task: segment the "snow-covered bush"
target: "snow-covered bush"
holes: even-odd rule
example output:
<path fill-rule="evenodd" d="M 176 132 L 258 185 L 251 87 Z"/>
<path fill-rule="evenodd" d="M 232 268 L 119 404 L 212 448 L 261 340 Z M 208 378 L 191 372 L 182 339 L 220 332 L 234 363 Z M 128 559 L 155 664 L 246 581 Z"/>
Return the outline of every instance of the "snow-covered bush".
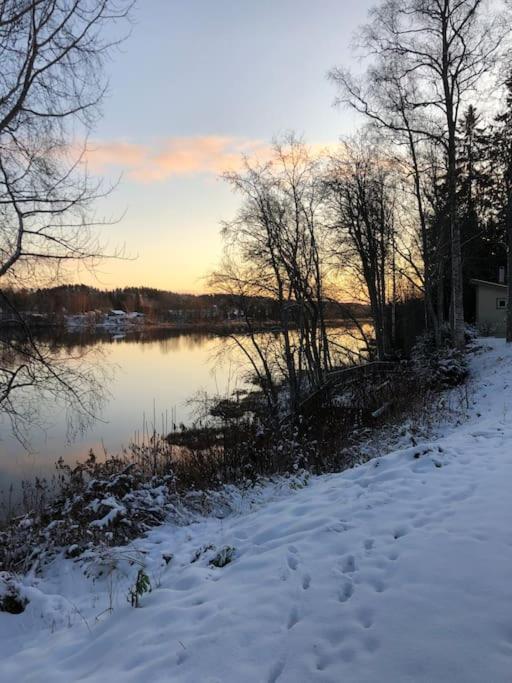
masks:
<path fill-rule="evenodd" d="M 222 568 L 233 561 L 235 557 L 236 551 L 234 547 L 230 546 L 223 546 L 210 561 L 209 565 L 218 568 Z"/>
<path fill-rule="evenodd" d="M 470 345 L 476 342 L 480 334 L 479 328 L 475 325 L 469 324 L 465 324 L 465 341 L 466 345 Z"/>
<path fill-rule="evenodd" d="M 121 457 L 111 457 L 100 463 L 91 455 L 87 461 L 72 468 L 61 463 L 61 491 L 52 502 L 11 520 L 0 529 L 0 572 L 5 571 L 4 577 L 13 577 L 13 572 L 35 571 L 61 552 L 66 558 L 86 563 L 89 575 L 109 573 L 120 557 L 125 559 L 119 548 L 170 517 L 176 524 L 187 523 L 199 516 L 213 514 L 218 517 L 226 516 L 238 503 L 243 491 L 268 481 L 254 471 L 253 476 L 249 478 L 244 467 L 230 470 L 217 453 L 217 459 L 208 465 L 206 478 L 202 458 L 188 466 L 186 460 L 180 463 L 177 474 L 172 471 L 172 464 L 168 459 L 169 449 L 162 445 L 161 458 L 156 447 L 152 449 L 151 466 L 139 459 L 140 449 L 135 449 Z M 302 487 L 308 482 L 304 470 L 290 467 L 292 473 L 283 479 L 292 488 Z M 279 463 L 265 462 L 265 467 L 276 467 Z M 173 556 L 167 554 L 163 559 L 168 565 Z M 283 449 L 286 459 L 294 453 L 292 448 L 288 453 Z M 206 485 L 201 489 L 198 484 L 204 481 Z M 135 560 L 131 557 L 127 562 L 132 565 Z M 205 550 L 217 551 L 212 547 Z"/>
<path fill-rule="evenodd" d="M 236 549 L 231 546 L 225 546 L 218 548 L 213 544 L 206 544 L 197 549 L 194 553 L 191 559 L 191 564 L 195 563 L 201 560 L 206 560 L 209 566 L 218 568 L 222 568 L 233 561 L 236 555 Z"/>
<path fill-rule="evenodd" d="M 111 545 L 122 545 L 163 520 L 174 493 L 174 477 L 170 474 L 150 476 L 135 462 L 129 462 L 123 458 L 109 458 L 103 462 L 98 462 L 91 453 L 89 459 L 73 468 L 61 463 L 61 493 L 44 508 L 33 511 L 11 521 L 0 533 L 0 570 L 27 570 L 35 564 L 43 562 L 60 550 L 64 550 L 66 557 L 73 558 L 79 556 L 86 550 L 105 542 Z"/>
<path fill-rule="evenodd" d="M 496 326 L 489 322 L 484 321 L 479 323 L 478 328 L 478 335 L 484 337 L 494 336 L 496 333 Z"/>
<path fill-rule="evenodd" d="M 441 331 L 441 346 L 436 346 L 433 333 L 427 332 L 420 337 L 413 348 L 411 355 L 414 373 L 428 387 L 436 389 L 443 389 L 452 387 L 462 384 L 468 377 L 468 365 L 465 352 L 454 348 L 451 344 L 451 335 L 448 327 L 444 327 Z M 475 338 L 474 331 L 467 327 L 466 343 L 470 343 Z"/>

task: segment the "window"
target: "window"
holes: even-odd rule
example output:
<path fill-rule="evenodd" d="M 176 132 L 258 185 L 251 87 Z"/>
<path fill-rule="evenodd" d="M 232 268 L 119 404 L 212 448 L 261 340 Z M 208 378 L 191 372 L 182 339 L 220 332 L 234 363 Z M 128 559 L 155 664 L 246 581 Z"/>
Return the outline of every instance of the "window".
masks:
<path fill-rule="evenodd" d="M 496 301 L 496 305 L 497 309 L 506 309 L 507 305 L 507 299 L 505 298 L 497 298 Z"/>

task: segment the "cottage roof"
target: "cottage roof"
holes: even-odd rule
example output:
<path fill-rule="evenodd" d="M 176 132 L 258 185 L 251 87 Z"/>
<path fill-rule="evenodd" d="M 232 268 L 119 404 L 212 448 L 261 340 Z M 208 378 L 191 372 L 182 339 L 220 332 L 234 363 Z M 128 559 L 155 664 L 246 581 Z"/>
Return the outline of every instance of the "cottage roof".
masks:
<path fill-rule="evenodd" d="M 507 285 L 503 283 L 492 282 L 475 278 L 470 280 L 470 283 L 477 286 L 481 285 L 486 286 L 496 287 L 500 288 L 507 289 Z"/>

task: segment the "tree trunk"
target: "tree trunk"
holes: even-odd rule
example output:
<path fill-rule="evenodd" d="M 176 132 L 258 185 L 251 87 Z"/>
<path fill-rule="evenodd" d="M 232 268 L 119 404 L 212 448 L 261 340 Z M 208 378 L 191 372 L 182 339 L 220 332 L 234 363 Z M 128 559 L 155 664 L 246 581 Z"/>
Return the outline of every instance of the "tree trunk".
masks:
<path fill-rule="evenodd" d="M 450 318 L 453 344 L 457 349 L 462 349 L 464 345 L 464 321 L 461 244 L 460 229 L 457 212 L 456 123 L 456 109 L 454 105 L 454 90 L 455 86 L 451 72 L 452 66 L 450 51 L 450 42 L 448 36 L 450 22 L 447 12 L 450 3 L 445 2 L 445 12 L 442 17 L 442 39 L 443 43 L 442 56 L 442 77 L 448 137 L 447 146 L 447 159 L 448 163 L 447 174 L 448 205 L 451 263 L 451 314 Z"/>
<path fill-rule="evenodd" d="M 454 346 L 461 350 L 464 346 L 464 319 L 463 296 L 461 245 L 460 232 L 460 227 L 456 218 L 455 212 L 455 207 L 450 209 L 451 245 L 451 267 L 452 289 L 452 333 Z"/>
<path fill-rule="evenodd" d="M 506 333 L 506 340 L 508 343 L 512 342 L 512 190 L 508 195 L 507 212 L 506 216 L 507 222 L 507 293 L 508 297 L 507 302 Z"/>

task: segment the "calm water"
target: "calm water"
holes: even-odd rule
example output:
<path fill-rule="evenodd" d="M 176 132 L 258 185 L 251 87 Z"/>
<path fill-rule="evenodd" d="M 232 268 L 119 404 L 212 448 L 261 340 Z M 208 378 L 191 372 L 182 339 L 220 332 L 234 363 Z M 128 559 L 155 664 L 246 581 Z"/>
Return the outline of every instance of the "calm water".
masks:
<path fill-rule="evenodd" d="M 190 405 L 190 400 L 197 392 L 224 393 L 244 386 L 239 376 L 240 354 L 233 350 L 227 353 L 229 339 L 213 335 L 192 333 L 179 334 L 169 331 L 159 331 L 148 338 L 147 332 L 143 338 L 128 338 L 117 340 L 97 338 L 86 340 L 93 352 L 100 352 L 112 374 L 107 387 L 109 395 L 97 421 L 84 433 L 69 442 L 65 405 L 45 405 L 42 415 L 45 427 L 33 427 L 30 434 L 31 452 L 29 453 L 11 436 L 9 423 L 0 421 L 0 490 L 5 492 L 12 482 L 17 488 L 21 480 L 54 474 L 56 460 L 61 457 L 70 464 L 86 456 L 91 448 L 98 454 L 105 448 L 110 452 L 117 452 L 145 429 L 151 431 L 154 423 L 157 431 L 170 430 L 174 421 L 188 423 L 192 422 L 197 406 Z M 353 340 L 345 339 L 347 345 L 354 346 Z M 219 363 L 218 352 L 222 352 L 223 361 Z"/>

